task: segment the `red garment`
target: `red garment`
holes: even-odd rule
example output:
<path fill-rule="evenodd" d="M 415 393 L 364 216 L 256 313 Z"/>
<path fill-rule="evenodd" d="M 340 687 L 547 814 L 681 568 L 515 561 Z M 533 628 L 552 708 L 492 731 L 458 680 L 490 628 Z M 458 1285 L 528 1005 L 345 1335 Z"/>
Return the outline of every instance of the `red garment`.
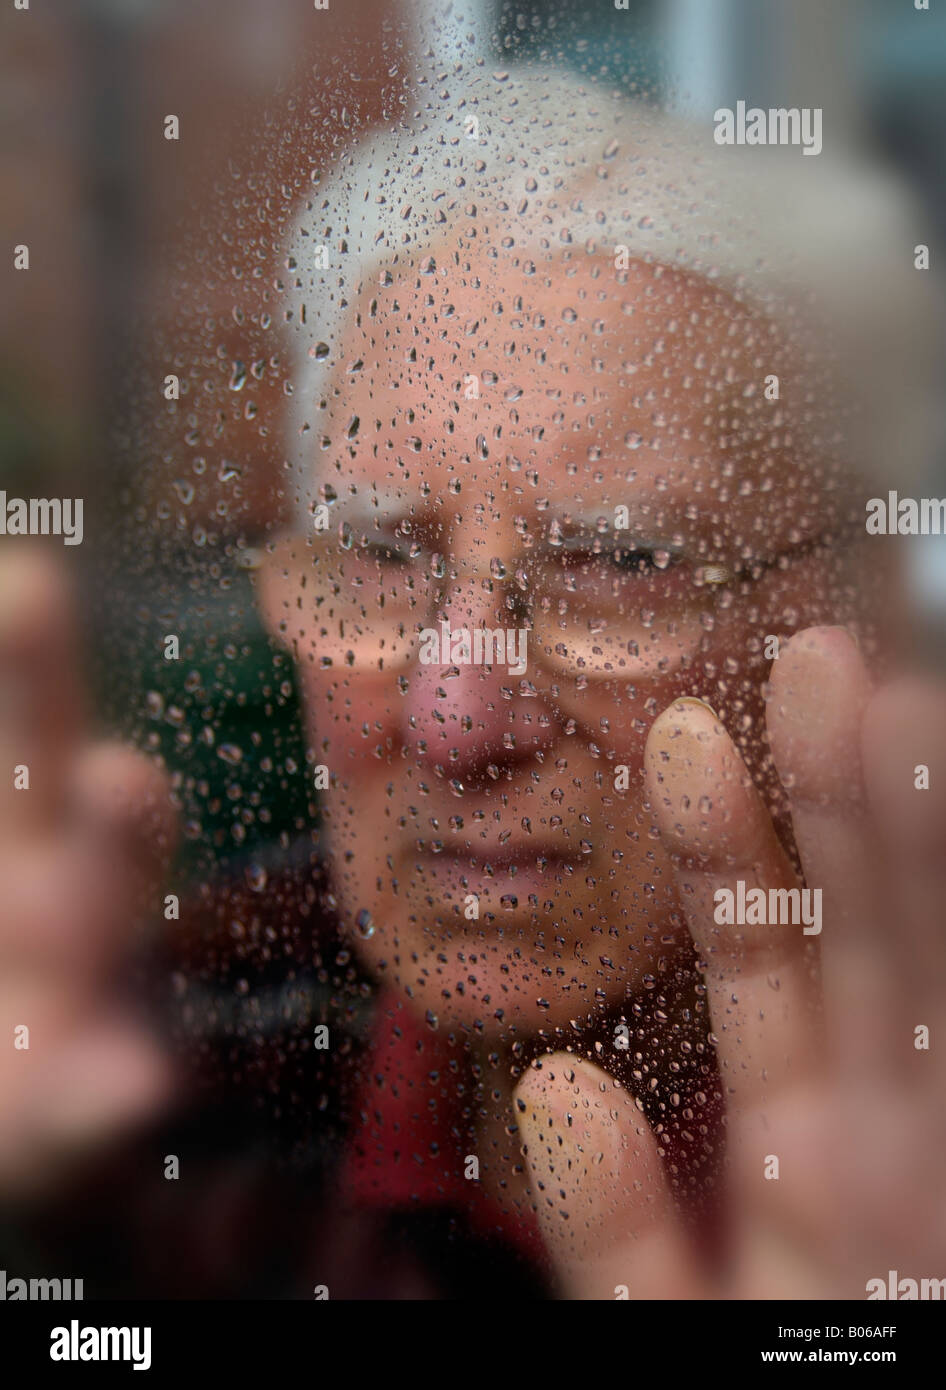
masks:
<path fill-rule="evenodd" d="M 474 1082 L 466 1072 L 466 1055 L 462 1041 L 453 1042 L 421 1021 L 395 991 L 383 991 L 379 998 L 377 1020 L 367 1059 L 361 1070 L 355 1113 L 363 1119 L 342 1167 L 342 1197 L 354 1207 L 393 1211 L 449 1206 L 466 1214 L 477 1234 L 502 1238 L 532 1261 L 543 1261 L 544 1250 L 535 1214 L 529 1207 L 514 1211 L 500 1204 L 478 1181 L 463 1177 L 470 1124 L 464 1117 L 464 1099 L 473 1098 Z"/>

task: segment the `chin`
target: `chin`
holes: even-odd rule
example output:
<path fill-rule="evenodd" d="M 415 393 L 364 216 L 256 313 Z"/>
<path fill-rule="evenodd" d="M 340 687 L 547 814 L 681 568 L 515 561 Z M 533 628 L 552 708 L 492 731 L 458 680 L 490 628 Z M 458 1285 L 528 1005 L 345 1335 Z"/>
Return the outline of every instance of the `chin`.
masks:
<path fill-rule="evenodd" d="M 633 958 L 620 960 L 618 943 L 604 932 L 585 941 L 558 936 L 545 913 L 540 921 L 523 907 L 474 922 L 430 917 L 425 924 L 419 910 L 412 914 L 403 900 L 382 900 L 371 906 L 374 933 L 354 939 L 355 950 L 379 983 L 402 993 L 411 1009 L 435 1031 L 458 1029 L 485 1043 L 514 1042 L 580 1022 L 622 1002 L 638 991 L 642 976 L 654 967 L 658 949 L 641 932 Z M 601 956 L 613 958 L 613 969 L 602 964 Z"/>

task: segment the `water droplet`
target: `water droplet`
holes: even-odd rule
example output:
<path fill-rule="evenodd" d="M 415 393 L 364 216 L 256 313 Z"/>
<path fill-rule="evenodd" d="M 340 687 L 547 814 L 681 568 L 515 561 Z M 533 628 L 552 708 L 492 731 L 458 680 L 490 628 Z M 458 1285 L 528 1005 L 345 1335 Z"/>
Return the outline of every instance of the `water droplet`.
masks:
<path fill-rule="evenodd" d="M 264 866 L 254 861 L 247 865 L 244 871 L 244 876 L 248 886 L 254 892 L 262 892 L 266 887 L 268 880 L 268 875 Z"/>

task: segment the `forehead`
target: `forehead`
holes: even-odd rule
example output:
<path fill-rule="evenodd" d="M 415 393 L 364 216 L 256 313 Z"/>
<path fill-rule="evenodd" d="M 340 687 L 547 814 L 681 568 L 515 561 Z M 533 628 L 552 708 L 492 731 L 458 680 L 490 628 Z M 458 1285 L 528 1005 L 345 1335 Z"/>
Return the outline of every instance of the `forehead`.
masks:
<path fill-rule="evenodd" d="M 758 361 L 777 346 L 772 325 L 738 305 L 726 292 L 693 276 L 636 262 L 620 272 L 602 257 L 567 260 L 557 258 L 527 275 L 519 268 L 493 266 L 485 279 L 446 264 L 360 296 L 341 346 L 345 400 L 383 428 L 393 428 L 411 411 L 434 421 L 463 414 L 521 425 L 528 415 L 558 416 L 558 432 L 575 432 L 591 406 L 614 423 L 647 411 L 654 431 L 671 435 L 676 424 L 698 425 L 723 399 L 732 400 L 749 381 Z M 477 393 L 467 390 L 469 375 L 477 377 Z"/>
<path fill-rule="evenodd" d="M 317 469 L 342 500 L 357 498 L 382 514 L 456 507 L 455 497 L 477 497 L 471 514 L 494 525 L 537 508 L 605 514 L 618 504 L 679 523 L 687 512 L 726 513 L 729 525 L 750 525 L 785 500 L 785 488 L 824 492 L 816 477 L 825 460 L 809 461 L 786 425 L 785 410 L 763 393 L 766 376 L 778 374 L 780 399 L 796 387 L 792 345 L 783 327 L 739 304 L 726 290 L 690 273 L 634 261 L 621 270 L 612 257 L 557 254 L 533 265 L 493 263 L 472 273 L 454 253 L 360 295 L 339 348 L 330 418 Z"/>

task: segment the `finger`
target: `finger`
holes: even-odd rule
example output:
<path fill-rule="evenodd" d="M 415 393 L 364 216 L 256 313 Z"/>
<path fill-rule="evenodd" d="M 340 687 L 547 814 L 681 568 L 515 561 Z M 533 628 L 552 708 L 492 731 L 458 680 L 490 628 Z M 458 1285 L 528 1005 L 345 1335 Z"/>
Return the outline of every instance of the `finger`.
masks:
<path fill-rule="evenodd" d="M 5 1037 L 13 1039 L 16 1028 L 17 1047 L 7 1046 L 0 1053 L 0 1094 L 4 1121 L 0 1128 L 0 1189 L 6 1192 L 41 1186 L 49 1181 L 61 1163 L 148 1116 L 170 1098 L 172 1077 L 169 1061 L 135 1019 L 110 1008 L 104 1012 L 101 996 L 87 996 L 44 976 L 0 982 L 0 1023 Z"/>
<path fill-rule="evenodd" d="M 69 581 L 61 565 L 40 547 L 7 547 L 0 549 L 0 825 L 7 836 L 19 835 L 61 813 L 64 803 L 64 771 L 69 767 L 77 741 L 81 717 L 74 609 Z"/>
<path fill-rule="evenodd" d="M 0 873 L 5 884 L 4 909 L 0 922 L 0 958 L 5 981 L 40 971 L 69 979 L 76 991 L 99 979 L 116 955 L 117 942 L 127 933 L 131 903 L 125 867 L 110 861 L 104 845 L 94 852 L 75 836 L 36 835 L 17 844 L 0 846 Z"/>
<path fill-rule="evenodd" d="M 27 839 L 0 843 L 0 876 L 6 887 L 0 933 L 3 967 L 7 976 L 38 969 L 70 977 L 76 989 L 97 981 L 130 943 L 134 921 L 154 920 L 158 905 L 157 882 L 175 842 L 176 820 L 167 776 L 151 759 L 119 745 L 105 744 L 80 753 L 73 773 L 74 823 L 55 832 L 38 831 Z"/>
<path fill-rule="evenodd" d="M 45 1146 L 70 1153 L 102 1142 L 153 1114 L 170 1096 L 173 1078 L 169 1060 L 160 1050 L 152 1033 L 132 1016 L 113 1009 L 103 1016 L 99 1011 L 42 1070 L 41 1083 L 34 1091 L 31 1112 L 32 1126 Z"/>
<path fill-rule="evenodd" d="M 793 826 L 807 885 L 822 892 L 823 930 L 821 948 L 828 1044 L 838 1064 L 846 1071 L 869 1072 L 889 1064 L 890 958 L 876 909 L 878 892 L 876 851 L 866 805 L 861 766 L 861 721 L 870 696 L 870 680 L 853 639 L 840 628 L 811 628 L 793 637 L 773 664 L 767 701 L 767 726 L 776 767 L 789 796 Z"/>
<path fill-rule="evenodd" d="M 71 777 L 77 820 L 90 837 L 104 840 L 112 856 L 126 858 L 149 882 L 166 871 L 178 839 L 178 818 L 168 774 L 154 759 L 120 743 L 106 742 L 85 748 L 78 757 Z"/>
<path fill-rule="evenodd" d="M 768 891 L 797 889 L 797 878 L 778 840 L 772 821 L 734 744 L 710 708 L 698 700 L 683 699 L 664 711 L 652 726 L 644 752 L 648 802 L 657 818 L 662 843 L 670 853 L 679 899 L 701 961 L 721 1073 L 729 1105 L 748 1110 L 812 1074 L 818 1061 L 816 950 L 800 919 L 801 899 L 794 923 L 773 921 Z M 764 924 L 726 922 L 730 900 L 733 908 L 759 888 L 765 893 Z"/>
<path fill-rule="evenodd" d="M 906 678 L 876 692 L 868 706 L 862 723 L 862 754 L 865 782 L 873 821 L 884 849 L 888 892 L 886 907 L 904 978 L 903 1026 L 895 1049 L 904 1061 L 913 1061 L 945 1040 L 946 934 L 943 929 L 943 904 L 946 899 L 946 691 L 940 686 L 918 678 Z M 929 1039 L 922 1038 L 923 1028 L 931 1030 Z"/>
<path fill-rule="evenodd" d="M 588 1299 L 701 1297 L 691 1255 L 685 1243 L 655 1137 L 636 1102 L 618 1083 L 590 1063 L 561 1053 L 547 1056 L 520 1082 L 515 1097 L 517 1118 L 544 1238 L 567 1297 Z"/>

